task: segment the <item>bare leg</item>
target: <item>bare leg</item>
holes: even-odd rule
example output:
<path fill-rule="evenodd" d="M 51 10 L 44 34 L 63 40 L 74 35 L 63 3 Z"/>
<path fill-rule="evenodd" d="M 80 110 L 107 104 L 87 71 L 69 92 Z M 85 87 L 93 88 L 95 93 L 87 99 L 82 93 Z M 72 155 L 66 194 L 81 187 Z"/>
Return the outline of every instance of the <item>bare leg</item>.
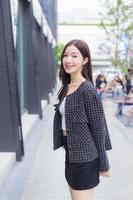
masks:
<path fill-rule="evenodd" d="M 74 200 L 93 200 L 93 189 L 83 190 L 76 190 L 72 189 L 69 185 L 70 195 L 71 193 L 71 199 Z"/>

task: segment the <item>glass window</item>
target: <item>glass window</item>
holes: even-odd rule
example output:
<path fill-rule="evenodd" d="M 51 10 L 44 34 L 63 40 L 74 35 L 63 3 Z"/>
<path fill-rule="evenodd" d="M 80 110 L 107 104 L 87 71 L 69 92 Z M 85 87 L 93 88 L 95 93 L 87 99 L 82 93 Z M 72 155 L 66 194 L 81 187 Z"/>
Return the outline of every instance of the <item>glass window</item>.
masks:
<path fill-rule="evenodd" d="M 25 96 L 24 85 L 25 81 L 24 64 L 25 60 L 24 55 L 24 5 L 23 1 L 14 0 L 10 0 L 11 5 L 12 21 L 13 29 L 14 41 L 16 56 L 17 75 L 18 77 L 18 85 L 20 101 L 20 105 L 21 113 L 25 112 L 25 106 L 24 100 L 25 102 Z"/>

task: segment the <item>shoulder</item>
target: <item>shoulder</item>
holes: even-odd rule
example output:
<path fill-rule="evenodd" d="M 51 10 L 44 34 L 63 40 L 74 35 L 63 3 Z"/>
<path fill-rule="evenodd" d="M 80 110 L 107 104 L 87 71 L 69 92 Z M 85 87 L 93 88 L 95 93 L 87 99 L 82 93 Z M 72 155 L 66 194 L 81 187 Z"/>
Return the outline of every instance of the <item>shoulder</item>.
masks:
<path fill-rule="evenodd" d="M 99 98 L 98 92 L 97 91 L 93 84 L 89 81 L 87 79 L 87 82 L 86 80 L 82 86 L 81 91 L 82 96 L 84 99 L 85 100 L 89 98 Z"/>
<path fill-rule="evenodd" d="M 97 91 L 93 84 L 88 80 L 87 79 L 84 83 L 82 88 L 81 89 L 83 93 L 95 93 L 96 92 L 97 94 Z"/>

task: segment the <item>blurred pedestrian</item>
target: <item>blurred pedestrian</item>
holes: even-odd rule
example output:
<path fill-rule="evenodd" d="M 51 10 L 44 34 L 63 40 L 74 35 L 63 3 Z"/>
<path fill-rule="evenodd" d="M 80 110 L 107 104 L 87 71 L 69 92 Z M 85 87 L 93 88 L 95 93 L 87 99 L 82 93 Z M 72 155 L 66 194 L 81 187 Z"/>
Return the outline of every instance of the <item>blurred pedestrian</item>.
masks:
<path fill-rule="evenodd" d="M 129 111 L 129 113 L 127 119 L 126 125 L 129 126 L 131 125 L 129 124 L 133 125 L 131 123 L 133 119 L 133 107 L 131 107 Z"/>
<path fill-rule="evenodd" d="M 107 81 L 105 75 L 103 74 L 99 74 L 96 79 L 96 87 L 97 91 L 101 98 L 102 98 L 102 94 L 103 94 L 107 85 Z"/>
<path fill-rule="evenodd" d="M 126 94 L 128 95 L 132 86 L 131 83 L 131 76 L 128 74 L 126 74 L 125 77 L 125 82 Z"/>
<path fill-rule="evenodd" d="M 118 75 L 115 79 L 115 83 L 114 94 L 113 98 L 115 103 L 116 102 L 117 103 L 117 107 L 116 116 L 124 114 L 123 113 L 123 106 L 125 99 L 124 90 L 124 86 L 123 82 Z"/>
<path fill-rule="evenodd" d="M 66 44 L 62 53 L 61 59 L 61 63 L 59 75 L 60 79 L 62 82 L 62 86 L 58 94 L 59 103 L 55 105 L 55 110 L 53 131 L 54 135 L 53 139 L 54 143 L 54 150 L 64 146 L 66 156 L 65 165 L 65 176 L 69 187 L 72 200 L 93 200 L 93 188 L 97 186 L 100 181 L 99 176 L 110 177 L 110 168 L 106 151 L 112 148 L 105 118 L 102 102 L 93 84 L 92 75 L 91 58 L 89 48 L 85 42 L 81 40 L 72 40 Z"/>

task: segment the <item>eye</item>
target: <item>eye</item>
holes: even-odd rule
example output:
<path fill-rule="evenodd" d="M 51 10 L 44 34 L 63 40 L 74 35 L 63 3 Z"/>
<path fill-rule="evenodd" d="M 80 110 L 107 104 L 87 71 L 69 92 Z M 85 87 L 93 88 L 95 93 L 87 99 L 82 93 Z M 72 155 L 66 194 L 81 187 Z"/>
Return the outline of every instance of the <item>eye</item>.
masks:
<path fill-rule="evenodd" d="M 66 55 L 68 54 L 65 54 L 64 53 L 63 58 L 68 56 Z"/>
<path fill-rule="evenodd" d="M 71 56 L 74 58 L 75 58 L 79 57 L 76 55 Z"/>

